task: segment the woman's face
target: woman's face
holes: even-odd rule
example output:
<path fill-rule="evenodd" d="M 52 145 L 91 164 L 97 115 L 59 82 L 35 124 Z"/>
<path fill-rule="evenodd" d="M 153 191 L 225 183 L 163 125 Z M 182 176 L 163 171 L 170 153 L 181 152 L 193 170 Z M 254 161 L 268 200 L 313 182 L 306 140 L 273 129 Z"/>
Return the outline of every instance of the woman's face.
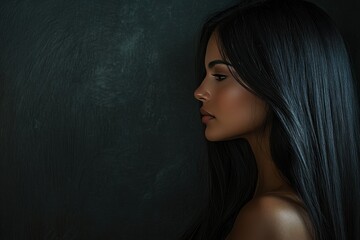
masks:
<path fill-rule="evenodd" d="M 213 33 L 209 40 L 206 51 L 205 60 L 206 76 L 198 88 L 194 92 L 195 98 L 203 102 L 202 109 L 215 116 L 207 121 L 204 118 L 206 126 L 205 135 L 208 141 L 220 141 L 233 139 L 242 137 L 248 139 L 257 135 L 265 122 L 267 105 L 263 100 L 253 94 L 236 81 L 229 70 L 225 60 L 221 56 L 217 43 L 216 34 Z"/>

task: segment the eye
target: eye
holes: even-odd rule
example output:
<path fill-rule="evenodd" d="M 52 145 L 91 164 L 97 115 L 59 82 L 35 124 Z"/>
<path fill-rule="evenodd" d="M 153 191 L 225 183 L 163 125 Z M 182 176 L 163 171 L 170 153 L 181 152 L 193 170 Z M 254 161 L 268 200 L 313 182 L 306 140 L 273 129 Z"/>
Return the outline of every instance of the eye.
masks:
<path fill-rule="evenodd" d="M 222 81 L 226 79 L 226 75 L 216 74 L 212 74 L 212 76 L 214 76 L 217 81 Z"/>

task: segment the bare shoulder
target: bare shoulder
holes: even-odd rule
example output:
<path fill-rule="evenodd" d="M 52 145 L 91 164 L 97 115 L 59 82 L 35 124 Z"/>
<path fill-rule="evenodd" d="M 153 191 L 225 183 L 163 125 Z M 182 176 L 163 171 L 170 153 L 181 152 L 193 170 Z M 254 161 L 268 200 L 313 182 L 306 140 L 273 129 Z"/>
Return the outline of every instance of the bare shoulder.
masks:
<path fill-rule="evenodd" d="M 231 231 L 226 240 L 277 240 L 289 239 L 296 240 L 312 240 L 309 225 L 309 219 L 305 211 L 295 199 L 281 194 L 265 194 L 251 200 L 242 208 L 237 217 Z"/>

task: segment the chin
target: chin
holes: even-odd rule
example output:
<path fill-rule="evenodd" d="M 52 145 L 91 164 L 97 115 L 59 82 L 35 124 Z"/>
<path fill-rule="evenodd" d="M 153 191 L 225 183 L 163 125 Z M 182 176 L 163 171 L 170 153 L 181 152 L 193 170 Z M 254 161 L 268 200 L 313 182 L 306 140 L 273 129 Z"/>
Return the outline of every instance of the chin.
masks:
<path fill-rule="evenodd" d="M 207 131 L 205 131 L 205 137 L 207 140 L 212 142 L 221 141 L 234 140 L 232 139 L 241 138 L 238 136 L 230 136 L 218 134 L 211 133 Z"/>
<path fill-rule="evenodd" d="M 212 142 L 213 141 L 221 141 L 221 138 L 218 138 L 220 137 L 213 134 L 211 134 L 207 131 L 205 131 L 205 137 L 207 140 Z"/>

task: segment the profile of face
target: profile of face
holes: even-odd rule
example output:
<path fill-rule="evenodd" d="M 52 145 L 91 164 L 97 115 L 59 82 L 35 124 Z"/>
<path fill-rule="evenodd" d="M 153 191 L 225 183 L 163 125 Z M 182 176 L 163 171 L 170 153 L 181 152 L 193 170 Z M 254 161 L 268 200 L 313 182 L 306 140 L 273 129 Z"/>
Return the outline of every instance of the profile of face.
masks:
<path fill-rule="evenodd" d="M 194 97 L 198 100 L 202 102 L 202 109 L 215 117 L 203 117 L 203 123 L 206 124 L 205 136 L 208 141 L 220 141 L 229 140 L 237 138 L 244 138 L 249 139 L 257 136 L 265 123 L 267 108 L 267 103 L 241 85 L 231 73 L 230 68 L 232 68 L 231 63 L 227 62 L 221 55 L 218 45 L 216 33 L 213 33 L 208 42 L 205 57 L 205 62 L 206 75 L 199 87 L 194 92 Z"/>

